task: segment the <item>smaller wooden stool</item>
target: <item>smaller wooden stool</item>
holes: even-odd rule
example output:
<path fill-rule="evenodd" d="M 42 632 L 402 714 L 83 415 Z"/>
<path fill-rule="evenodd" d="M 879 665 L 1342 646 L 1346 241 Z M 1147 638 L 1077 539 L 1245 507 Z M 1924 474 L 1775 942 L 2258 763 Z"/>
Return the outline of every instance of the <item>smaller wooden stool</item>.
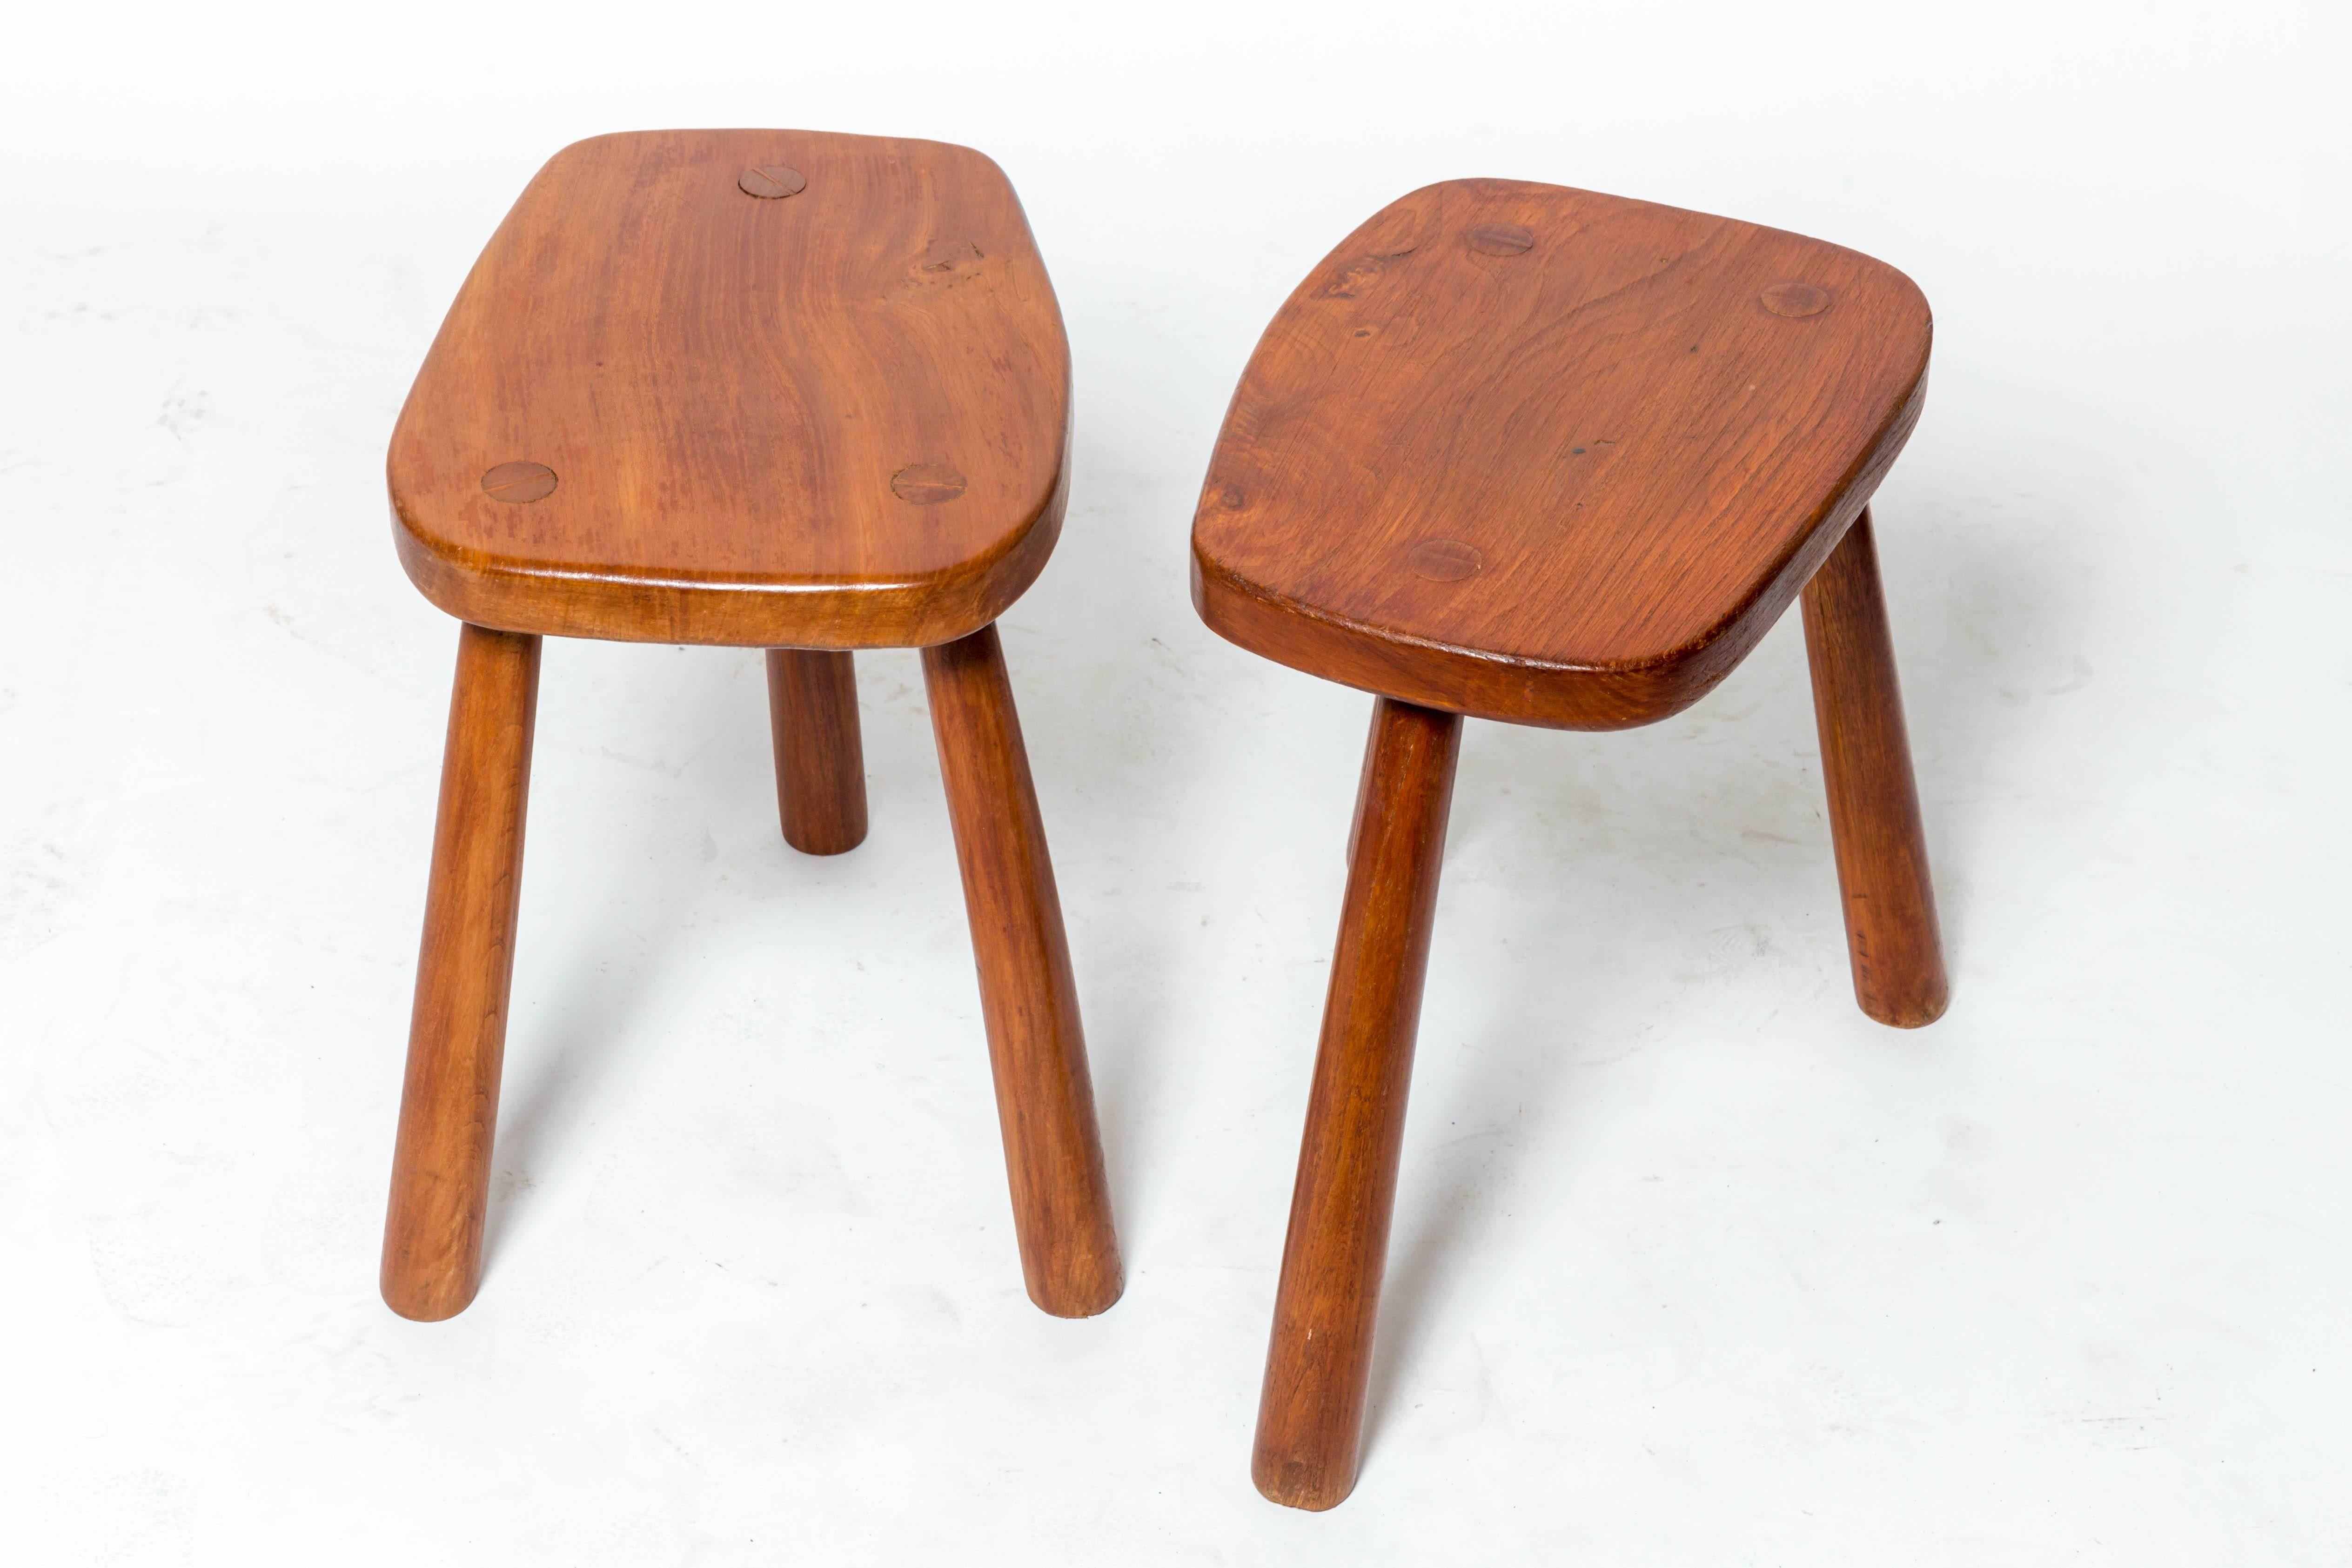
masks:
<path fill-rule="evenodd" d="M 432 1321 L 459 1312 L 477 1292 L 509 985 L 541 637 L 766 647 L 784 837 L 808 853 L 840 854 L 862 840 L 866 816 L 852 648 L 919 647 L 965 889 L 1026 1289 L 1045 1311 L 1075 1318 L 1105 1310 L 1122 1289 L 1064 923 L 994 620 L 1036 577 L 1056 540 L 1066 502 L 1069 358 L 1054 294 L 1015 195 L 996 164 L 971 150 L 928 142 L 737 130 L 605 136 L 564 149 L 531 182 L 475 265 L 430 352 L 392 437 L 388 479 L 400 556 L 416 586 L 462 626 L 383 1265 L 382 1293 L 401 1315 Z"/>
<path fill-rule="evenodd" d="M 1253 1468 L 1271 1500 L 1311 1510 L 1337 1505 L 1354 1485 L 1370 1355 L 1462 715 L 1580 731 L 1637 727 L 1681 711 L 1722 680 L 1801 591 L 1833 839 L 1858 1000 L 1874 1019 L 1916 1027 L 1943 1012 L 1947 985 L 1866 503 L 1919 417 L 1931 337 L 1927 301 L 1899 271 L 1841 247 L 1747 224 L 1541 184 L 1473 179 L 1406 195 L 1351 234 L 1289 297 L 1244 369 L 1213 458 L 1193 531 L 1193 599 L 1207 625 L 1242 647 L 1377 696 L 1349 852 L 1349 871 L 1284 1256 Z"/>

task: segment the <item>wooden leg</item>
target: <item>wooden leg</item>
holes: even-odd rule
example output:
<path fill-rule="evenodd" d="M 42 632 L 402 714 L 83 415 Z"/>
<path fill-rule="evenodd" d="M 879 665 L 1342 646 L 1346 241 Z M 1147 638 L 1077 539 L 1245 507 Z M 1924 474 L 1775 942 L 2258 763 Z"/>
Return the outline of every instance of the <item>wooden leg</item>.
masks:
<path fill-rule="evenodd" d="M 424 1321 L 446 1319 L 465 1309 L 478 1290 L 511 973 L 541 639 L 465 625 L 460 634 L 381 1275 L 382 1296 L 396 1313 Z"/>
<path fill-rule="evenodd" d="M 1381 721 L 1381 708 L 1376 700 L 1371 716 L 1371 722 L 1360 771 L 1359 786 L 1345 852 L 1345 863 L 1352 866 L 1360 839 L 1377 751 L 1377 741 Z"/>
<path fill-rule="evenodd" d="M 1911 1028 L 1931 1023 L 1946 1010 L 1948 992 L 1914 776 L 1869 513 L 1864 510 L 1803 593 L 1803 614 L 1831 821 L 1857 1001 L 1869 1016 L 1891 1026 Z"/>
<path fill-rule="evenodd" d="M 1322 1510 L 1343 1501 L 1354 1486 L 1379 1295 L 1392 1209 L 1406 1103 L 1461 728 L 1460 717 L 1382 698 L 1377 706 L 1357 811 L 1357 827 L 1293 1199 L 1260 1409 L 1252 1475 L 1266 1498 L 1293 1507 Z"/>
<path fill-rule="evenodd" d="M 1087 1317 L 1108 1309 L 1124 1289 L 1075 987 L 1052 867 L 997 633 L 992 625 L 956 642 L 922 650 L 925 678 L 966 897 L 1025 1284 L 1035 1305 L 1058 1317 Z"/>
<path fill-rule="evenodd" d="M 812 855 L 836 855 L 856 847 L 866 837 L 868 824 L 854 657 L 850 652 L 771 648 L 766 656 L 779 799 L 784 837 L 794 848 Z"/>

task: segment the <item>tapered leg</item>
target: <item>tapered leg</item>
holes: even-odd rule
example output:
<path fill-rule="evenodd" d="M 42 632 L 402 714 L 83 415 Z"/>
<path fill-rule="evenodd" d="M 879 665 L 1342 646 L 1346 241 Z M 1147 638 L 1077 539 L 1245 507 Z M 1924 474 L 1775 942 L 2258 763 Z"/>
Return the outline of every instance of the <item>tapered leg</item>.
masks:
<path fill-rule="evenodd" d="M 1057 1317 L 1087 1317 L 1108 1310 L 1123 1289 L 1075 985 L 1053 871 L 997 633 L 992 625 L 956 642 L 922 650 L 925 677 L 966 896 L 1025 1283 L 1032 1300 Z"/>
<path fill-rule="evenodd" d="M 1803 615 L 1833 841 L 1857 999 L 1864 1011 L 1882 1023 L 1909 1028 L 1931 1023 L 1946 1010 L 1948 994 L 1921 820 L 1869 513 L 1864 510 L 1803 593 Z"/>
<path fill-rule="evenodd" d="M 812 855 L 836 855 L 856 847 L 866 836 L 868 825 L 854 657 L 850 652 L 771 648 L 766 655 L 779 800 L 784 837 L 794 848 Z"/>
<path fill-rule="evenodd" d="M 381 1275 L 383 1298 L 400 1315 L 424 1321 L 444 1320 L 465 1309 L 478 1289 L 511 972 L 541 639 L 465 625 L 460 634 Z"/>
<path fill-rule="evenodd" d="M 1276 1502 L 1313 1510 L 1334 1507 L 1354 1485 L 1378 1302 L 1393 1203 L 1406 1103 L 1461 728 L 1461 718 L 1382 698 L 1377 706 L 1360 795 L 1348 882 L 1294 1194 L 1258 1420 L 1253 1477 L 1261 1492 Z"/>

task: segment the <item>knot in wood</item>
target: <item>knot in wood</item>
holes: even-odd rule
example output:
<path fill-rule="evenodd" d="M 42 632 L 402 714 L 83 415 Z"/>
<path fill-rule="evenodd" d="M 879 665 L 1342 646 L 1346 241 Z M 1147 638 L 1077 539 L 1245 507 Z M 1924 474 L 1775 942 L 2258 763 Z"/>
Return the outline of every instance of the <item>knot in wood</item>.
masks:
<path fill-rule="evenodd" d="M 1521 255 L 1531 249 L 1536 240 L 1532 231 L 1522 226 L 1500 223 L 1488 223 L 1474 226 L 1465 231 L 1465 241 L 1473 251 L 1489 256 L 1508 257 Z"/>

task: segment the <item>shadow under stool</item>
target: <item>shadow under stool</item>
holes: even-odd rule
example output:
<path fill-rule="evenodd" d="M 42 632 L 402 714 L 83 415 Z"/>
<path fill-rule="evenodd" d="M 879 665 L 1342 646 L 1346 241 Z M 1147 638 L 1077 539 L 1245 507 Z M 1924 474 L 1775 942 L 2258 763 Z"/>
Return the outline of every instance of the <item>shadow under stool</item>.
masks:
<path fill-rule="evenodd" d="M 1291 293 L 1244 369 L 1212 458 L 1193 530 L 1193 601 L 1209 626 L 1245 649 L 1377 697 L 1349 848 L 1349 868 L 1284 1254 L 1252 1468 L 1266 1497 L 1298 1508 L 1331 1508 L 1353 1488 L 1415 1036 L 1463 716 L 1571 730 L 1628 729 L 1675 715 L 1714 688 L 1801 595 L 1856 998 L 1881 1023 L 1917 1027 L 1945 1010 L 1947 984 L 1867 503 L 1920 416 L 1932 331 L 1927 301 L 1900 271 L 1835 246 L 1748 224 L 1571 189 L 1513 181 L 1465 179 L 1413 192 L 1358 227 Z"/>
<path fill-rule="evenodd" d="M 1066 496 L 1069 357 L 1053 291 L 1013 188 L 980 153 L 938 142 L 787 132 L 727 131 L 607 135 L 565 148 L 535 176 L 473 268 L 430 351 L 394 433 L 387 472 L 402 563 L 427 599 L 462 621 L 382 1272 L 383 1299 L 404 1317 L 437 1321 L 464 1310 L 478 1290 L 511 970 L 541 637 L 766 648 L 783 832 L 803 851 L 840 854 L 864 838 L 866 813 L 852 649 L 919 647 L 967 901 L 1024 1281 L 1036 1305 L 1062 1317 L 1102 1312 L 1123 1288 L 1064 924 L 994 620 L 1034 581 L 1057 538 Z"/>

